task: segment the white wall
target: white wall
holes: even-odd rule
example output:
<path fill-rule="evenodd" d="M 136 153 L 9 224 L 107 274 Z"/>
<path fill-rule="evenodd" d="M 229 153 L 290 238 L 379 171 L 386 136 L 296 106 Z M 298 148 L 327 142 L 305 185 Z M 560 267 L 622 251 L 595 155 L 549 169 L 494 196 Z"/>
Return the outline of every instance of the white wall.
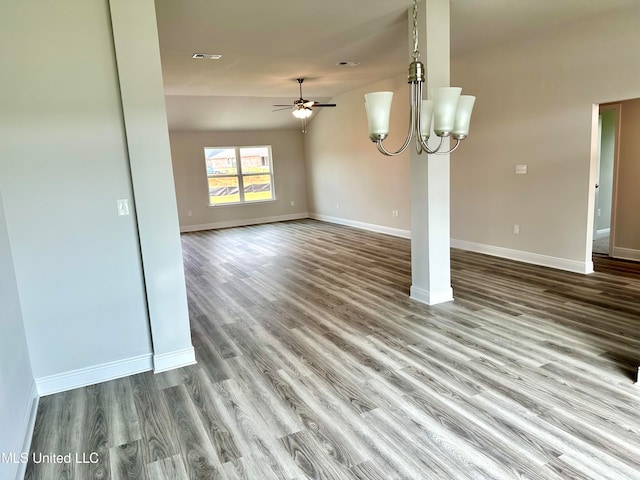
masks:
<path fill-rule="evenodd" d="M 31 368 L 27 343 L 23 325 L 20 302 L 15 277 L 10 245 L 6 226 L 2 198 L 0 194 L 0 305 L 2 332 L 0 336 L 0 453 L 13 453 L 19 456 L 25 447 L 25 432 L 29 431 L 27 426 L 35 399 L 35 386 Z M 0 478 L 7 479 L 17 478 L 17 471 L 20 465 L 0 462 Z"/>
<path fill-rule="evenodd" d="M 577 271 L 590 271 L 590 240 L 593 217 L 593 194 L 595 167 L 592 158 L 593 105 L 640 96 L 640 57 L 628 55 L 640 42 L 640 8 L 630 8 L 619 12 L 574 24 L 565 28 L 453 59 L 451 83 L 478 97 L 472 120 L 470 136 L 451 157 L 451 235 L 455 245 L 486 250 L 492 253 Z M 368 141 L 362 99 L 363 92 L 387 88 L 396 92 L 394 103 L 406 104 L 406 84 L 391 80 L 362 90 L 348 92 L 333 99 L 338 105 L 334 117 L 323 111 L 309 130 L 306 150 L 311 212 L 391 227 L 408 228 L 409 189 L 408 168 L 404 158 L 389 159 L 379 155 Z M 406 130 L 406 106 L 392 112 L 391 133 L 404 137 Z M 527 164 L 529 174 L 515 176 L 515 164 Z M 398 222 L 390 217 L 397 204 L 401 215 Z M 513 235 L 513 224 L 520 224 L 520 235 Z M 401 140 L 390 136 L 389 143 L 397 146 Z"/>
<path fill-rule="evenodd" d="M 4 7 L 0 22 L 0 55 L 3 73 L 0 77 L 0 193 L 0 310 L 2 314 L 2 334 L 0 338 L 0 452 L 19 452 L 27 449 L 38 391 L 46 394 L 152 368 L 152 351 L 149 322 L 154 330 L 154 367 L 160 362 L 166 369 L 193 360 L 165 115 L 153 0 L 97 2 L 14 1 Z M 132 216 L 117 216 L 116 199 L 129 199 Z M 16 465 L 0 465 L 1 478 L 10 478 Z M 117 69 L 113 35 L 120 49 Z M 144 270 L 140 250 L 144 250 Z"/>
<path fill-rule="evenodd" d="M 110 0 L 110 9 L 129 160 L 137 213 L 137 223 L 153 348 L 153 364 L 155 373 L 195 363 L 195 354 L 191 342 L 184 272 L 170 152 L 154 4 L 153 0 Z"/>
<path fill-rule="evenodd" d="M 0 126 L 4 138 L 0 145 L 0 186 L 4 199 L 7 223 L 34 375 L 41 378 L 150 353 L 151 347 L 135 216 L 117 216 L 116 199 L 133 199 L 107 1 L 68 0 L 63 7 L 54 0 L 40 1 L 13 2 L 0 19 L 2 74 Z"/>
<path fill-rule="evenodd" d="M 170 140 L 180 225 L 183 231 L 238 225 L 270 219 L 300 218 L 307 216 L 307 196 L 304 159 L 303 138 L 301 130 L 286 130 L 215 132 L 198 132 L 170 131 Z M 231 146 L 243 146 L 271 145 L 275 173 L 274 180 L 276 197 L 276 201 L 242 205 L 210 207 L 204 153 L 204 147 Z"/>

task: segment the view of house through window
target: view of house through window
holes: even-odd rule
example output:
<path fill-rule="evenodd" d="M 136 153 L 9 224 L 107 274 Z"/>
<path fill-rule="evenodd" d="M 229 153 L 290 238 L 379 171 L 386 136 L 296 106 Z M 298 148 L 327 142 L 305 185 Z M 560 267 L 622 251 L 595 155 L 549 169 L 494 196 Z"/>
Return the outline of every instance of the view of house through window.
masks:
<path fill-rule="evenodd" d="M 273 168 L 270 146 L 257 146 L 255 147 L 208 147 L 204 149 L 209 191 L 209 202 L 210 206 L 272 200 L 275 199 L 273 184 Z"/>

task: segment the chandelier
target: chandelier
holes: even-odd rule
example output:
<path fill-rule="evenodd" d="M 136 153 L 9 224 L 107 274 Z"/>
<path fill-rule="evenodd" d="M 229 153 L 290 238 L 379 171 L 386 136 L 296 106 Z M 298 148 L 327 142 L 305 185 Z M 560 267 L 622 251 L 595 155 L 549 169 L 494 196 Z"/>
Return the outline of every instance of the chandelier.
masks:
<path fill-rule="evenodd" d="M 409 131 L 402 147 L 397 152 L 388 152 L 382 144 L 389 133 L 389 123 L 393 92 L 373 92 L 365 95 L 365 107 L 367 112 L 370 140 L 374 142 L 381 153 L 388 156 L 394 156 L 403 153 L 415 136 L 417 154 L 424 152 L 431 154 L 449 154 L 459 146 L 460 141 L 468 136 L 471 114 L 475 100 L 475 96 L 461 95 L 460 87 L 441 87 L 431 89 L 432 100 L 423 100 L 422 96 L 425 68 L 419 60 L 418 39 L 417 0 L 413 1 L 413 23 L 412 38 L 413 44 L 412 61 L 409 66 L 408 82 L 410 86 L 410 118 Z M 434 131 L 440 142 L 433 149 L 428 144 L 432 122 Z M 455 140 L 455 145 L 447 151 L 442 151 L 445 138 L 449 136 Z"/>

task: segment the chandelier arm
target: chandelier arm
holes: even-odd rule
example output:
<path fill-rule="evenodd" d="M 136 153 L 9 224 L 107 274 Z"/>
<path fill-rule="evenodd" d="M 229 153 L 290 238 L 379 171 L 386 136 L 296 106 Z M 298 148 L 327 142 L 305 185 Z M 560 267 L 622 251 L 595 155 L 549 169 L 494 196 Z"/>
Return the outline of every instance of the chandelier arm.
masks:
<path fill-rule="evenodd" d="M 412 95 L 412 105 L 415 104 L 417 111 L 415 118 L 416 146 L 416 149 L 419 155 L 424 151 L 428 154 L 437 154 L 442 146 L 443 145 L 444 137 L 439 137 L 440 139 L 438 144 L 434 150 L 428 145 L 428 136 L 426 139 L 422 137 L 422 122 L 421 113 L 422 105 L 423 81 L 417 81 L 413 83 L 411 91 Z M 413 99 L 419 99 L 416 101 Z"/>
<path fill-rule="evenodd" d="M 443 137 L 440 137 L 439 143 L 435 149 L 430 148 L 428 144 L 428 138 L 424 139 L 422 136 L 422 117 L 421 119 L 423 83 L 418 81 L 414 83 L 413 82 L 411 91 L 412 95 L 412 105 L 416 105 L 415 125 L 416 139 L 416 149 L 418 154 L 420 154 L 424 151 L 428 154 L 434 154 L 438 152 L 442 145 L 443 141 Z M 413 99 L 419 99 L 416 101 Z"/>
<path fill-rule="evenodd" d="M 425 148 L 425 146 L 422 141 L 421 127 L 422 95 L 422 81 L 412 81 L 410 89 L 410 106 L 413 130 L 416 137 L 416 150 L 419 156 Z"/>
<path fill-rule="evenodd" d="M 436 154 L 443 155 L 449 154 L 453 152 L 457 149 L 461 142 L 461 140 L 459 139 L 455 139 L 456 142 L 453 148 L 452 148 L 446 152 L 436 152 Z M 441 141 L 443 138 L 445 137 L 441 137 Z"/>
<path fill-rule="evenodd" d="M 412 135 L 408 135 L 407 139 L 403 145 L 398 151 L 394 152 L 390 152 L 385 149 L 383 145 L 383 140 L 379 138 L 376 142 L 376 145 L 379 151 L 383 154 L 387 156 L 395 156 L 399 155 L 405 151 L 409 144 L 411 140 Z"/>
<path fill-rule="evenodd" d="M 427 152 L 427 154 L 435 154 L 439 153 L 439 151 L 443 144 L 444 140 L 445 137 L 439 137 L 439 142 L 436 148 L 430 148 L 428 144 L 428 139 L 423 139 L 421 135 L 418 140 L 423 150 Z"/>

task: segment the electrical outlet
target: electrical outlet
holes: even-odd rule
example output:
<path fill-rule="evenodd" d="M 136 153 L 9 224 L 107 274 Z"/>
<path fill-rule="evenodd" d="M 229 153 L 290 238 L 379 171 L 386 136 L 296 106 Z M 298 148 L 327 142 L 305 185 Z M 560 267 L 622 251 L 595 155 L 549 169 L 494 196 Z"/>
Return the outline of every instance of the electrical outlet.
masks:
<path fill-rule="evenodd" d="M 601 209 L 597 209 L 597 215 L 598 217 L 601 216 Z"/>
<path fill-rule="evenodd" d="M 527 174 L 527 166 L 526 164 L 524 165 L 516 165 L 515 168 L 515 174 L 519 175 L 526 174 Z"/>
<path fill-rule="evenodd" d="M 118 199 L 117 202 L 117 207 L 118 215 L 121 216 L 128 216 L 130 213 L 128 201 L 128 199 Z"/>
<path fill-rule="evenodd" d="M 395 218 L 399 218 L 399 211 L 397 210 L 392 210 L 392 217 Z"/>
<path fill-rule="evenodd" d="M 192 216 L 192 212 L 190 209 L 187 213 L 187 216 L 190 217 Z"/>
<path fill-rule="evenodd" d="M 339 209 L 340 207 L 340 203 L 338 202 L 336 202 L 336 209 Z"/>
<path fill-rule="evenodd" d="M 295 206 L 295 201 L 292 200 L 290 203 L 290 206 L 293 207 Z"/>
<path fill-rule="evenodd" d="M 514 224 L 513 227 L 513 232 L 515 235 L 519 235 L 520 233 L 520 225 L 518 224 Z"/>

